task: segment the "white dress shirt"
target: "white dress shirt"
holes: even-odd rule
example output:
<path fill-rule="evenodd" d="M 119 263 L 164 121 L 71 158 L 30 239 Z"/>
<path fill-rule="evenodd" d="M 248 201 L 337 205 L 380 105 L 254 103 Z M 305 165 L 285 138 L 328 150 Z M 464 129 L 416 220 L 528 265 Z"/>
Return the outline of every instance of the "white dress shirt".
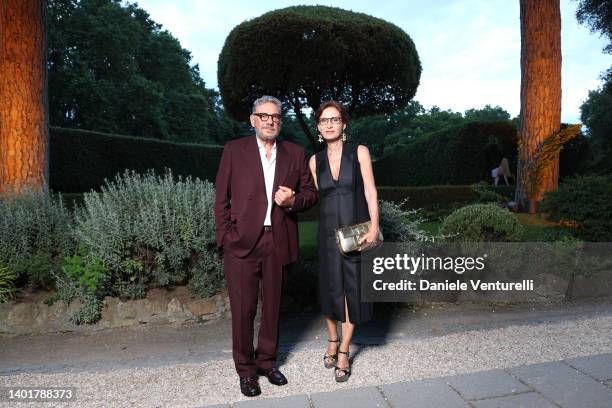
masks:
<path fill-rule="evenodd" d="M 272 195 L 273 183 L 274 183 L 277 145 L 275 141 L 271 151 L 271 157 L 269 161 L 266 155 L 266 150 L 264 146 L 257 136 L 255 136 L 257 140 L 263 171 L 265 183 L 266 195 L 268 204 L 266 212 L 266 216 L 264 222 L 264 226 L 271 226 L 271 213 L 273 201 Z"/>

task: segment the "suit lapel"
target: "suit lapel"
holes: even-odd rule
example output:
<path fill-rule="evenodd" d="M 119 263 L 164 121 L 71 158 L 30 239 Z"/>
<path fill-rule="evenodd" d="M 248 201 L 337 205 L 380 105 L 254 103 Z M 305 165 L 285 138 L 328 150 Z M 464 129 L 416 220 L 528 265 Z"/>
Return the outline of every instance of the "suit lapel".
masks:
<path fill-rule="evenodd" d="M 276 144 L 277 146 L 276 158 L 275 173 L 274 181 L 273 186 L 273 194 L 277 191 L 279 187 L 285 180 L 288 170 L 290 162 L 289 161 L 289 154 L 285 149 L 283 143 L 277 140 Z"/>
<path fill-rule="evenodd" d="M 247 152 L 247 157 L 244 163 L 252 169 L 252 173 L 255 177 L 255 185 L 256 187 L 255 191 L 260 192 L 264 192 L 261 194 L 265 197 L 266 195 L 265 182 L 259 147 L 255 136 L 251 136 L 251 141 L 247 144 L 248 148 L 246 154 Z M 268 199 L 266 196 L 266 200 Z"/>

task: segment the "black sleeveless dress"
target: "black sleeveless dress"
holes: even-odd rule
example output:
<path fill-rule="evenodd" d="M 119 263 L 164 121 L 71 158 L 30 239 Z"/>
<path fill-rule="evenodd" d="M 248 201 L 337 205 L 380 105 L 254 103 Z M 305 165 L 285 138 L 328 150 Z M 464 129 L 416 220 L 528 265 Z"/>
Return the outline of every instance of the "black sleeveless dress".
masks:
<path fill-rule="evenodd" d="M 364 186 L 357 155 L 357 145 L 353 143 L 345 143 L 342 150 L 339 179 L 333 180 L 327 154 L 327 147 L 316 155 L 316 170 L 319 193 L 319 206 L 320 207 L 318 241 L 319 281 L 319 294 L 322 311 L 329 319 L 346 322 L 344 302 L 345 295 L 351 323 L 360 324 L 372 318 L 372 303 L 360 302 L 361 284 L 360 256 L 356 254 L 347 258 L 340 253 L 337 247 L 335 237 L 335 228 L 346 226 L 367 221 L 370 219 L 364 192 Z"/>

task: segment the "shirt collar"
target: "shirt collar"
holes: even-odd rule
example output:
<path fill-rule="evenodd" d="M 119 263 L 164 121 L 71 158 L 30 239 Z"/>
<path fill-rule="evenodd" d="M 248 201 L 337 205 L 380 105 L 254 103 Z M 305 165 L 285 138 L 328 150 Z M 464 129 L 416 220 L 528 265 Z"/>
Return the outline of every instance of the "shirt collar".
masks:
<path fill-rule="evenodd" d="M 257 136 L 255 136 L 258 146 L 259 150 L 264 149 L 264 146 Z M 275 141 L 272 147 L 272 151 L 276 150 L 277 145 L 276 140 Z"/>

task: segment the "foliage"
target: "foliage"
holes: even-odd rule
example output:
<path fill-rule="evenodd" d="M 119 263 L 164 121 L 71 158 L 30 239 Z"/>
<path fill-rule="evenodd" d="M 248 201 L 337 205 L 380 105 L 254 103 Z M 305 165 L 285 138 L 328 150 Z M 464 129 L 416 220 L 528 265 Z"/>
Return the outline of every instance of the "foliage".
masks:
<path fill-rule="evenodd" d="M 105 178 L 111 178 L 128 168 L 142 173 L 154 168 L 158 173 L 163 174 L 165 168 L 171 168 L 174 174 L 186 176 L 190 175 L 203 179 L 214 180 L 222 150 L 222 146 L 208 145 L 182 144 L 162 141 L 78 130 L 50 127 L 50 184 L 53 191 L 70 192 L 83 192 L 93 189 L 97 189 L 104 184 Z"/>
<path fill-rule="evenodd" d="M 288 114 L 283 117 L 282 122 L 282 127 L 277 140 L 286 140 L 297 144 L 303 146 L 309 155 L 314 154 L 315 150 L 308 139 L 295 115 Z M 313 129 L 316 128 L 313 115 L 310 117 L 304 119 L 308 127 Z M 252 135 L 253 131 L 248 133 Z"/>
<path fill-rule="evenodd" d="M 612 241 L 612 176 L 579 176 L 562 180 L 558 190 L 547 194 L 540 207 L 542 211 L 547 212 L 550 219 L 554 221 L 566 222 L 570 221 L 577 223 L 577 233 L 579 237 L 589 241 Z"/>
<path fill-rule="evenodd" d="M 605 82 L 598 90 L 590 91 L 587 100 L 581 105 L 581 119 L 588 129 L 588 135 L 591 142 L 593 154 L 593 162 L 592 167 L 596 172 L 609 174 L 612 173 L 612 115 L 609 113 L 612 112 L 612 68 L 610 68 L 602 78 Z"/>
<path fill-rule="evenodd" d="M 32 288 L 49 288 L 53 286 L 53 273 L 60 271 L 62 258 L 71 252 L 74 245 L 70 230 L 72 219 L 70 212 L 65 208 L 61 196 L 55 197 L 51 196 L 48 191 L 37 192 L 26 190 L 19 193 L 7 193 L 0 195 L 0 262 L 18 277 L 16 283 L 20 288 L 28 285 Z"/>
<path fill-rule="evenodd" d="M 439 186 L 417 186 L 377 187 L 378 193 L 381 199 L 398 203 L 408 200 L 408 205 L 412 208 L 429 208 L 433 206 L 443 206 L 456 203 L 460 203 L 475 202 L 478 198 L 478 194 L 468 185 L 443 185 Z"/>
<path fill-rule="evenodd" d="M 464 118 L 468 121 L 483 122 L 497 122 L 506 121 L 510 120 L 510 114 L 501 107 L 499 106 L 492 107 L 488 104 L 480 109 L 470 109 L 466 110 L 464 114 Z"/>
<path fill-rule="evenodd" d="M 88 258 L 85 250 L 82 246 L 78 255 L 70 256 L 65 257 L 63 262 L 62 269 L 65 275 L 72 280 L 79 282 L 81 286 L 91 293 L 96 293 L 100 281 L 104 278 L 106 271 L 101 259 L 93 257 Z"/>
<path fill-rule="evenodd" d="M 390 119 L 390 115 L 379 114 L 356 119 L 350 123 L 346 130 L 347 137 L 355 143 L 367 146 L 373 158 L 382 157 L 386 143 L 386 137 L 390 134 L 395 131 L 395 125 Z"/>
<path fill-rule="evenodd" d="M 211 183 L 192 178 L 174 177 L 169 170 L 162 176 L 156 176 L 152 171 L 143 176 L 128 170 L 104 186 L 101 193 L 92 192 L 85 194 L 83 207 L 76 212 L 75 235 L 91 256 L 101 259 L 108 272 L 108 281 L 113 293 L 130 297 L 140 297 L 144 295 L 144 288 L 184 283 L 195 274 L 211 275 L 210 263 L 204 259 L 213 256 L 211 251 L 214 246 L 214 219 L 213 215 L 214 189 Z"/>
<path fill-rule="evenodd" d="M 593 152 L 592 138 L 587 136 L 582 132 L 580 132 L 577 137 L 564 144 L 559 156 L 559 177 L 561 178 L 574 175 L 590 173 L 592 169 Z M 562 128 L 567 125 L 561 123 Z"/>
<path fill-rule="evenodd" d="M 9 271 L 6 267 L 0 264 L 0 303 L 4 303 L 9 301 L 14 298 L 16 290 L 15 281 L 17 277 L 14 273 Z"/>
<path fill-rule="evenodd" d="M 443 110 L 437 106 L 434 106 L 428 110 L 424 108 L 417 102 L 413 101 L 407 109 L 395 113 L 391 115 L 390 120 L 396 126 L 384 138 L 384 155 L 391 154 L 403 146 L 422 137 L 427 134 L 454 127 L 470 122 L 486 122 L 507 121 L 511 115 L 498 106 L 492 108 L 489 104 L 481 109 L 472 109 L 466 110 L 463 117 L 461 113 L 448 110 Z"/>
<path fill-rule="evenodd" d="M 573 232 L 571 228 L 556 226 L 523 225 L 523 231 L 521 240 L 525 242 L 555 242 L 560 241 L 565 242 L 569 240 L 575 240 Z"/>
<path fill-rule="evenodd" d="M 295 6 L 269 12 L 259 17 L 242 23 L 235 27 L 227 37 L 218 61 L 218 81 L 223 104 L 229 115 L 238 120 L 247 119 L 253 101 L 262 94 L 274 95 L 283 101 L 285 110 L 292 109 L 314 148 L 315 139 L 305 122 L 302 108 L 309 107 L 315 109 L 325 100 L 332 99 L 344 104 L 352 116 L 364 116 L 379 113 L 389 113 L 405 106 L 415 94 L 420 79 L 421 67 L 416 49 L 410 37 L 398 27 L 383 20 L 368 15 L 325 6 Z"/>
<path fill-rule="evenodd" d="M 77 255 L 64 257 L 61 274 L 56 274 L 55 277 L 57 292 L 48 302 L 53 302 L 56 300 L 61 300 L 69 305 L 75 299 L 80 302 L 80 308 L 70 317 L 70 321 L 75 324 L 91 324 L 97 322 L 101 317 L 101 312 L 103 305 L 102 298 L 108 291 L 103 287 L 107 278 L 106 270 L 100 259 L 88 253 L 85 248 L 81 246 Z"/>
<path fill-rule="evenodd" d="M 407 106 L 390 114 L 382 114 L 365 117 L 357 117 L 349 125 L 347 133 L 353 141 L 368 146 L 374 158 L 380 158 L 393 153 L 399 148 L 419 139 L 429 133 L 471 122 L 496 122 L 509 120 L 510 114 L 498 106 L 494 107 L 487 105 L 480 109 L 472 109 L 466 110 L 464 115 L 450 110 L 443 110 L 436 105 L 427 110 L 417 101 L 411 100 Z"/>
<path fill-rule="evenodd" d="M 458 126 L 448 127 L 422 137 L 374 163 L 374 170 L 377 182 L 381 185 L 411 185 L 416 186 L 450 184 L 467 184 L 490 179 L 490 170 L 498 165 L 502 157 L 508 158 L 512 164 L 516 158 L 516 129 L 511 122 L 469 122 Z"/>
<path fill-rule="evenodd" d="M 403 210 L 402 208 L 406 202 L 399 204 L 387 201 L 380 200 L 379 205 L 379 220 L 380 228 L 383 234 L 385 241 L 394 242 L 426 241 L 432 238 L 420 228 L 420 224 L 425 221 L 417 209 Z"/>
<path fill-rule="evenodd" d="M 97 322 L 101 317 L 101 312 L 103 303 L 99 296 L 89 291 L 78 282 L 70 279 L 62 274 L 56 274 L 56 280 L 57 292 L 53 300 L 62 300 L 64 303 L 69 304 L 76 299 L 80 300 L 81 307 L 70 317 L 70 321 L 75 324 L 91 324 Z"/>
<path fill-rule="evenodd" d="M 503 196 L 494 189 L 490 183 L 483 181 L 472 185 L 472 189 L 479 195 L 478 201 L 482 203 L 497 203 L 499 204 L 509 200 Z"/>
<path fill-rule="evenodd" d="M 522 184 L 525 189 L 525 197 L 531 198 L 537 195 L 540 190 L 542 182 L 542 178 L 555 159 L 559 157 L 559 153 L 563 149 L 563 145 L 575 138 L 580 134 L 581 124 L 570 125 L 562 129 L 557 133 L 538 144 L 535 151 L 523 165 L 521 176 L 523 180 Z M 519 150 L 521 148 L 519 139 Z"/>
<path fill-rule="evenodd" d="M 592 31 L 598 31 L 603 35 L 607 37 L 610 42 L 605 48 L 605 52 L 612 53 L 612 2 L 609 0 L 580 0 L 578 6 L 576 14 L 578 21 L 583 24 L 589 25 Z"/>
<path fill-rule="evenodd" d="M 441 228 L 441 232 L 446 236 L 449 241 L 476 242 L 495 242 L 516 241 L 521 238 L 522 231 L 522 227 L 515 215 L 509 211 L 494 204 L 473 204 L 461 208 L 457 210 L 444 219 Z"/>
<path fill-rule="evenodd" d="M 198 259 L 198 264 L 193 270 L 193 275 L 188 286 L 190 291 L 204 298 L 209 297 L 221 291 L 225 288 L 225 282 L 223 270 L 223 264 L 220 258 L 212 251 L 210 252 L 204 252 Z"/>
<path fill-rule="evenodd" d="M 47 4 L 48 38 L 49 114 L 51 125 L 185 142 L 221 143 L 232 136 L 233 122 L 216 111 L 218 97 L 214 91 L 206 88 L 197 65 L 191 66 L 191 53 L 182 48 L 178 40 L 151 19 L 147 12 L 134 3 L 124 3 L 120 0 L 49 0 Z"/>
<path fill-rule="evenodd" d="M 400 147 L 418 139 L 426 134 L 460 124 L 465 122 L 461 113 L 448 110 L 441 110 L 437 105 L 427 110 L 417 101 L 413 100 L 405 107 L 390 114 L 381 114 L 368 117 L 359 117 L 350 123 L 347 132 L 355 142 L 368 146 L 374 157 L 379 158 L 395 151 Z"/>
<path fill-rule="evenodd" d="M 378 194 L 379 199 L 396 203 L 410 208 L 419 209 L 420 213 L 424 216 L 431 219 L 445 216 L 456 209 L 462 206 L 473 203 L 482 202 L 482 195 L 475 189 L 473 185 L 441 185 L 437 186 L 377 186 Z M 503 197 L 503 201 L 510 201 L 514 193 L 514 187 L 502 185 L 495 187 L 489 185 L 487 189 Z M 318 220 L 319 214 L 318 206 L 316 206 L 305 212 L 300 214 L 300 220 Z M 300 243 L 304 242 L 300 239 Z"/>

